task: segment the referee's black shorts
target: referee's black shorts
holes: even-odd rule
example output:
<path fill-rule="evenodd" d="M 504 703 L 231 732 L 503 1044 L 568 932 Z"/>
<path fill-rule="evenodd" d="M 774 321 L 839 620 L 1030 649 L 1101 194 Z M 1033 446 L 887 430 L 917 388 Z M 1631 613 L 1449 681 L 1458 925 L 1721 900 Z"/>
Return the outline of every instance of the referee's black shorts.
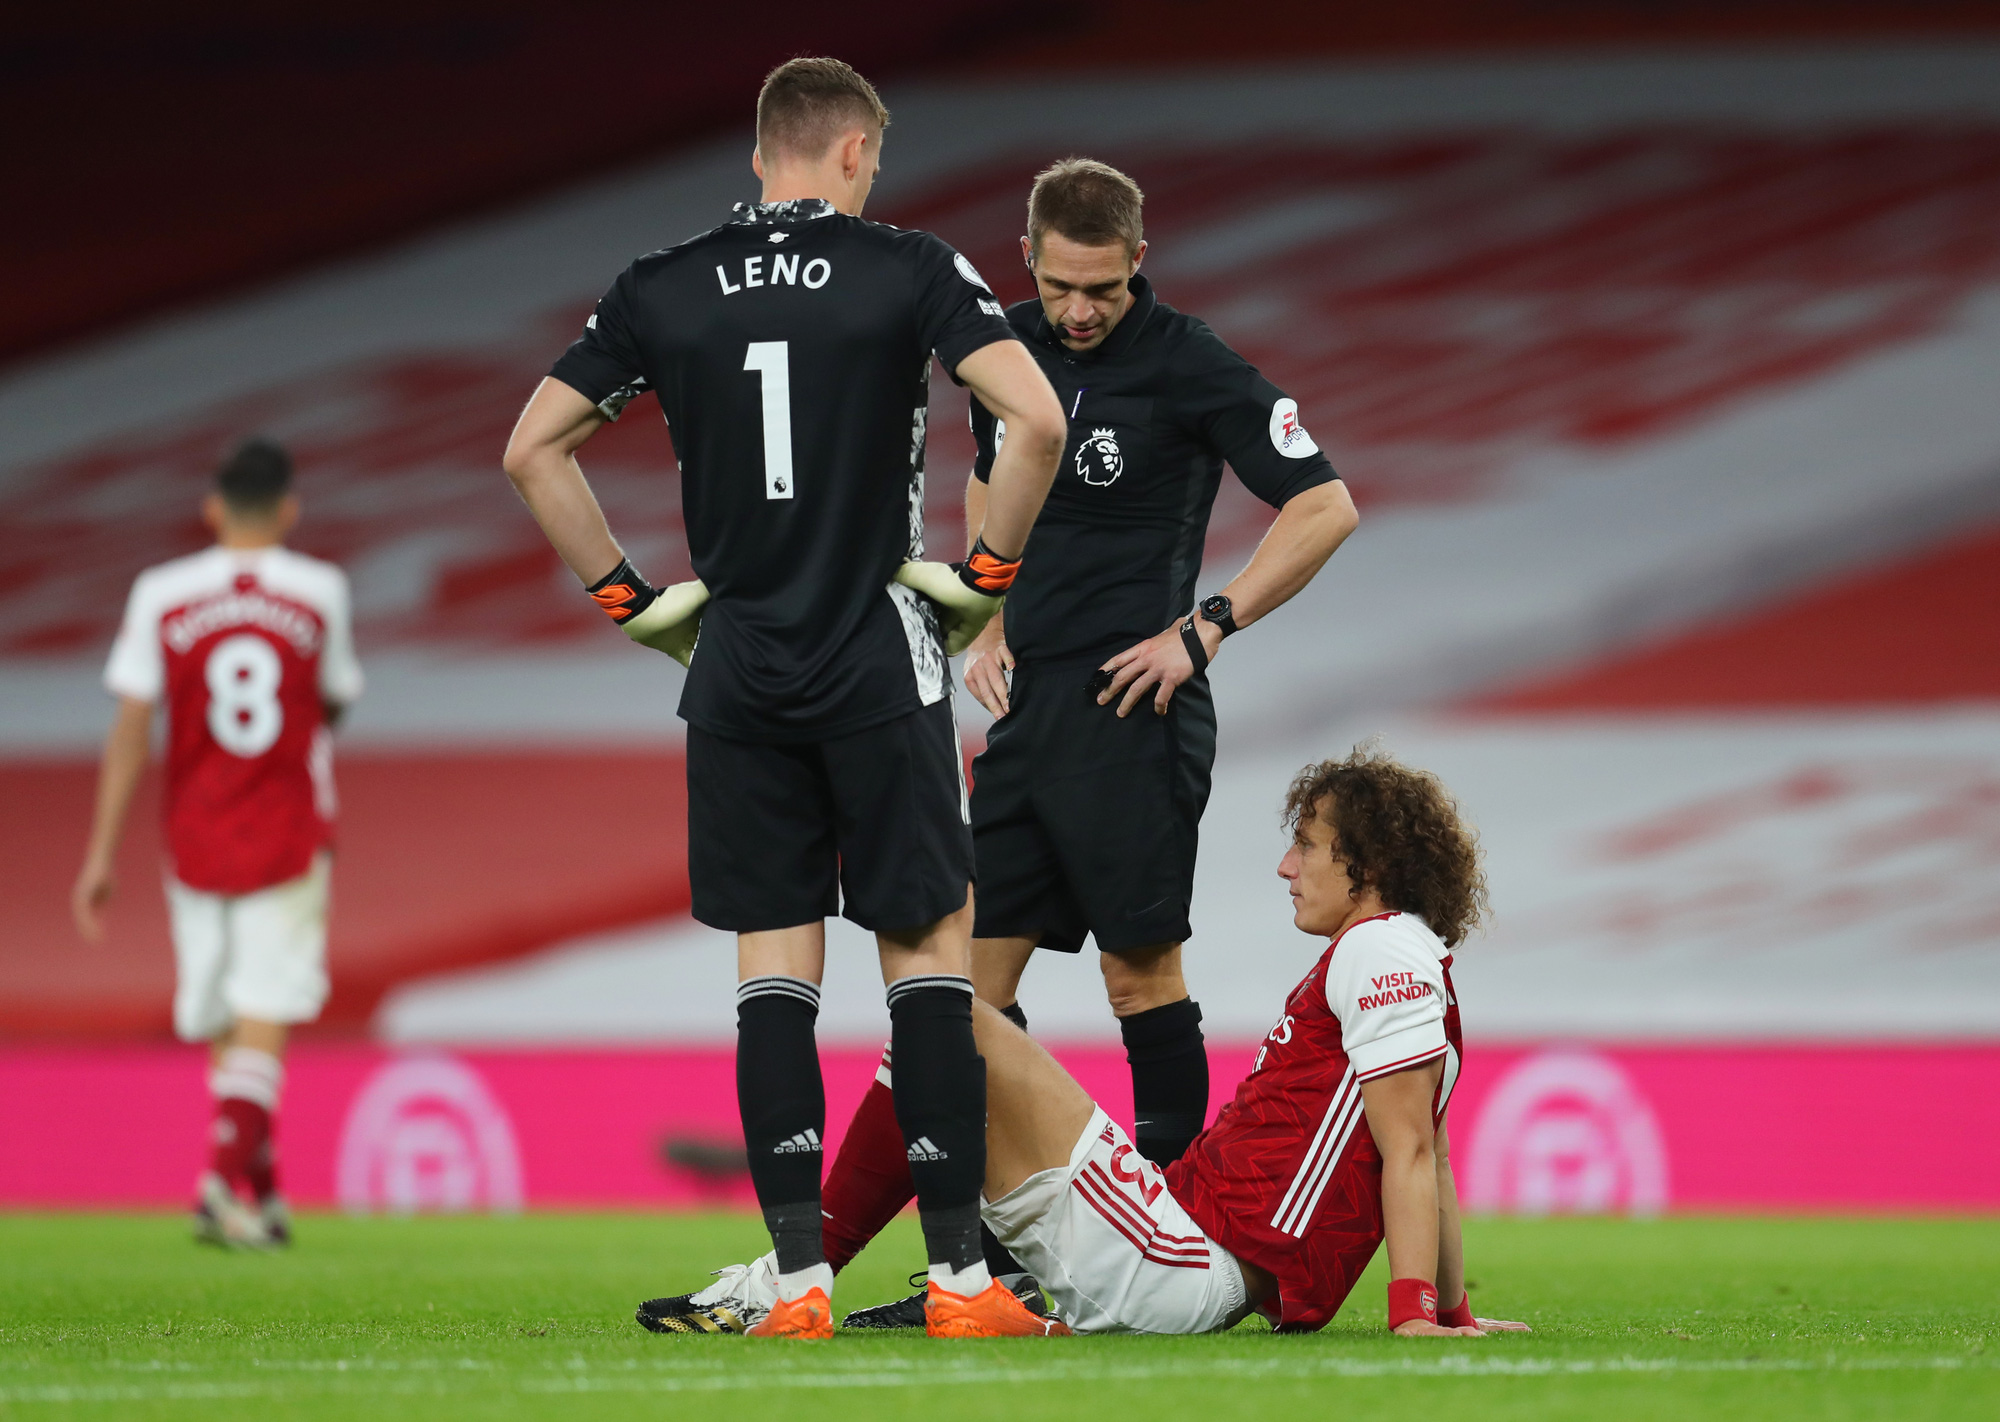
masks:
<path fill-rule="evenodd" d="M 948 698 L 902 718 L 836 739 L 806 744 L 747 743 L 689 728 L 687 758 L 692 912 L 704 924 L 739 933 L 799 926 L 839 914 L 872 931 L 901 931 L 929 924 L 963 908 L 973 871 L 964 774 L 952 704 Z"/>
<path fill-rule="evenodd" d="M 1102 951 L 1114 953 L 1187 939 L 1199 824 L 1209 795 L 1216 737 L 1212 697 L 1205 675 L 1179 686 L 1164 717 L 1154 714 L 1149 698 L 1124 719 L 1086 693 L 1086 684 L 1105 656 L 1020 665 L 1013 673 L 1009 714 L 994 723 L 986 750 L 973 762 L 972 823 L 978 879 L 974 934 L 979 937 L 1034 936 L 1042 948 L 1078 952 L 1088 934 Z"/>

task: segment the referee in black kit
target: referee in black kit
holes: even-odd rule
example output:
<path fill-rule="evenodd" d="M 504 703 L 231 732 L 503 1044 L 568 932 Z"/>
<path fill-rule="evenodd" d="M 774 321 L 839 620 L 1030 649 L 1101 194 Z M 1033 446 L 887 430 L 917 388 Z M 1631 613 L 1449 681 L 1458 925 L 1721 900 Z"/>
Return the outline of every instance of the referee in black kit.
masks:
<path fill-rule="evenodd" d="M 615 282 L 523 412 L 505 455 L 506 470 L 563 560 L 627 634 L 690 665 L 679 713 L 688 723 L 690 869 L 695 917 L 739 934 L 738 1092 L 753 1182 L 776 1248 L 776 1302 L 750 1332 L 790 1338 L 830 1335 L 832 1273 L 822 1255 L 820 1186 L 825 1104 L 814 1037 L 827 915 L 839 912 L 877 934 L 893 1026 L 896 1112 L 909 1152 L 931 1267 L 927 1322 L 933 1335 L 1045 1334 L 1051 1326 L 990 1280 L 980 1252 L 978 1202 L 984 1171 L 984 1065 L 973 1044 L 969 966 L 971 846 L 946 661 L 992 613 L 1009 586 L 1062 449 L 1063 410 L 973 266 L 935 236 L 861 221 L 888 116 L 871 85 L 836 59 L 794 59 L 770 73 L 758 99 L 756 169 L 763 197 L 711 231 L 639 258 Z M 646 390 L 657 395 L 677 452 L 694 581 L 656 590 L 623 558 L 574 458 L 579 446 Z M 920 563 L 928 367 L 932 354 L 1015 434 L 992 465 L 982 537 L 961 564 Z"/>
<path fill-rule="evenodd" d="M 1217 730 L 1207 672 L 1226 640 L 1300 592 L 1356 526 L 1357 514 L 1342 482 L 1299 421 L 1298 406 L 1196 319 L 1161 302 L 1143 276 L 1142 193 L 1124 173 L 1075 157 L 1041 172 L 1032 189 L 1023 252 L 1040 294 L 1006 313 L 1054 387 L 1069 418 L 1068 446 L 1005 607 L 968 651 L 965 682 L 997 719 L 975 768 L 971 807 L 978 873 L 973 959 L 979 995 L 1026 1026 L 1015 995 L 1035 947 L 1075 953 L 1093 935 L 1133 1072 L 1137 1148 L 1161 1165 L 1178 1158 L 1205 1123 L 1209 1084 L 1199 1013 L 1182 976 L 1200 819 L 1208 797 Z M 1207 525 L 1225 460 L 1251 492 L 1281 511 L 1249 563 L 1219 594 L 1193 605 Z M 991 536 L 1000 491 L 991 481 L 1015 435 L 1011 419 L 975 397 L 971 414 L 979 454 L 967 497 L 969 537 Z"/>

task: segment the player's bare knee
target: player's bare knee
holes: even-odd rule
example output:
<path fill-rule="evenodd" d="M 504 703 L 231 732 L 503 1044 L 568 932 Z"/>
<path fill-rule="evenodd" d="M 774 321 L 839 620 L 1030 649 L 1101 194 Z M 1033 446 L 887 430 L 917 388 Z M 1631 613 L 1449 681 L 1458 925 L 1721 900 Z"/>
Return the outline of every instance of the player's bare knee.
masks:
<path fill-rule="evenodd" d="M 1099 956 L 1108 1000 L 1116 1017 L 1125 1017 L 1183 999 L 1189 995 L 1181 970 L 1181 944 L 1169 943 L 1118 953 L 1104 953 Z"/>
<path fill-rule="evenodd" d="M 1019 984 L 1036 945 L 1032 938 L 974 938 L 971 942 L 971 975 L 978 998 L 996 1008 L 1007 1008 L 1017 1000 Z"/>

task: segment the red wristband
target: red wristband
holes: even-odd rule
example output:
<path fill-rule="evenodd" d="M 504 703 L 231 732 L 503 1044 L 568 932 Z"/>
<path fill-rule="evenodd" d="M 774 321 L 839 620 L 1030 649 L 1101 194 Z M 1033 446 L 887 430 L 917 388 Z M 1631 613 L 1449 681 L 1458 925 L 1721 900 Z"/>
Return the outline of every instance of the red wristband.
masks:
<path fill-rule="evenodd" d="M 1449 1309 L 1440 1309 L 1437 1316 L 1437 1321 L 1441 1326 L 1460 1328 L 1477 1326 L 1476 1320 L 1471 1308 L 1469 1294 L 1463 1296 L 1458 1304 Z"/>
<path fill-rule="evenodd" d="M 1392 1331 L 1408 1321 L 1423 1320 L 1434 1324 L 1438 1322 L 1438 1299 L 1435 1286 L 1429 1281 L 1418 1279 L 1395 1279 L 1388 1284 L 1388 1326 Z"/>

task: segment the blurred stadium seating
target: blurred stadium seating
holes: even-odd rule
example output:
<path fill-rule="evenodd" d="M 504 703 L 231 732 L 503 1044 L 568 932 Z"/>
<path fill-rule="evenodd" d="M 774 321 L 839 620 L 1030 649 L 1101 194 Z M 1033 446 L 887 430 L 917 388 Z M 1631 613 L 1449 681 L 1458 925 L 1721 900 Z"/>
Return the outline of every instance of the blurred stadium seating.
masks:
<path fill-rule="evenodd" d="M 369 246 L 611 169 L 727 127 L 766 68 L 796 52 L 836 48 L 859 65 L 892 68 L 949 57 L 990 36 L 1009 8 L 984 0 L 886 0 L 847 9 L 772 0 L 749 26 L 727 10 L 590 0 L 554 7 L 515 0 L 333 0 L 303 8 L 201 0 L 163 6 L 127 0 L 91 0 L 9 15 L 0 106 L 8 131 L 36 136 L 0 150 L 0 179 L 35 215 L 0 234 L 8 271 L 23 274 L 0 309 L 0 361 L 20 356 Z"/>
<path fill-rule="evenodd" d="M 1204 6 L 1079 6 L 1083 34 L 1144 31 L 1143 67 L 1055 79 L 1041 39 L 986 46 L 995 6 L 929 6 L 924 29 L 870 32 L 896 119 L 872 216 L 936 229 L 968 253 L 1005 300 L 1029 294 L 1014 248 L 1027 178 L 1049 158 L 1084 150 L 1131 170 L 1148 192 L 1149 274 L 1293 392 L 1363 508 L 1363 531 L 1308 592 L 1218 663 L 1225 746 L 1208 819 L 1190 977 L 1219 1041 L 1256 1039 L 1300 952 L 1273 887 L 1276 797 L 1298 763 L 1372 734 L 1447 777 L 1483 828 L 1499 912 L 1460 966 L 1476 1040 L 1511 1043 L 1984 1042 L 2000 1034 L 2000 184 L 2000 39 L 1821 42 L 1884 24 L 1882 6 L 1815 7 L 1814 44 L 1558 53 L 1550 39 L 1797 35 L 1797 5 L 1648 7 L 1420 6 L 1327 33 L 1341 7 L 1276 7 L 1298 49 L 1278 58 L 1239 33 L 1199 71 L 1185 66 Z M 193 509 L 219 446 L 253 427 L 291 441 L 305 471 L 302 546 L 351 568 L 372 689 L 344 736 L 331 1033 L 411 1044 L 719 1043 L 729 1035 L 730 944 L 687 920 L 675 667 L 634 653 L 585 606 L 496 471 L 513 411 L 629 256 L 704 227 L 751 190 L 743 93 L 765 56 L 740 55 L 649 116 L 599 107 L 538 149 L 522 116 L 442 126 L 456 89 L 383 101 L 427 137 L 368 194 L 287 174 L 266 225 L 212 248 L 190 186 L 150 276 L 86 312 L 76 278 L 101 260 L 52 223 L 14 257 L 49 272 L 45 306 L 15 309 L 0 347 L 33 354 L 0 377 L 0 1034 L 52 1038 L 159 1037 L 170 970 L 151 838 L 134 835 L 111 942 L 74 943 L 65 907 L 108 704 L 94 681 L 130 575 L 200 541 Z M 686 570 L 670 445 L 649 401 L 590 445 L 585 464 L 627 547 L 658 578 Z M 545 21 L 502 6 L 476 22 L 444 7 L 366 62 L 394 67 L 448 34 L 464 84 L 490 92 L 552 40 Z M 1115 1041 L 1088 959 L 1037 964 L 1023 997 L 1039 1032 L 1081 1043 Z M 884 1013 L 861 935 L 838 926 L 821 1030 L 846 1046 L 879 1038 Z M 969 452 L 962 391 L 934 380 L 928 537 L 952 546 Z M 1269 513 L 1227 480 L 1206 554 L 1210 585 L 1241 564 Z M 68 339 L 235 279 L 340 251 L 347 259 L 82 342 Z M 556 106 L 636 91 L 570 58 Z M 1975 6 L 1905 6 L 1904 29 L 1963 27 Z M 1444 37 L 1486 48 L 1442 60 L 1394 54 Z M 62 219 L 103 240 L 101 208 Z M 947 55 L 949 80 L 906 66 Z"/>

